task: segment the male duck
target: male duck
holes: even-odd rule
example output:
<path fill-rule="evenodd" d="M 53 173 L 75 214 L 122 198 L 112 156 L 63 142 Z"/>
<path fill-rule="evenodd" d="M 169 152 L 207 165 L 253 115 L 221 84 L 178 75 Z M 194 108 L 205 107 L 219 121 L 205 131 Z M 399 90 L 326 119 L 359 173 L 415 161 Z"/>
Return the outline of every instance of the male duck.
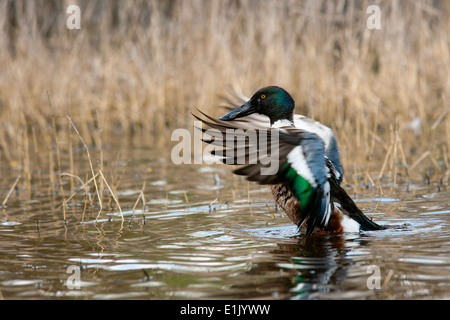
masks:
<path fill-rule="evenodd" d="M 248 180 L 271 185 L 272 192 L 278 205 L 284 210 L 292 222 L 302 229 L 306 230 L 306 236 L 318 231 L 341 232 L 353 232 L 385 229 L 365 216 L 340 185 L 343 173 L 337 142 L 332 130 L 320 123 L 301 115 L 294 115 L 295 102 L 289 93 L 282 88 L 275 86 L 269 86 L 258 90 L 248 101 L 217 120 L 201 112 L 206 119 L 194 116 L 212 128 L 217 129 L 222 133 L 226 133 L 230 129 L 248 129 L 265 130 L 273 134 L 275 129 L 279 140 L 278 157 L 279 163 L 278 170 L 275 174 L 268 177 L 261 174 L 262 160 L 255 164 L 247 164 L 233 172 L 236 174 L 246 176 Z M 210 140 L 204 139 L 203 141 L 215 145 L 225 146 L 223 138 L 216 137 Z M 269 125 L 260 115 L 266 115 L 270 121 Z M 220 160 L 227 164 L 228 156 Z M 245 119 L 234 120 L 242 117 Z"/>

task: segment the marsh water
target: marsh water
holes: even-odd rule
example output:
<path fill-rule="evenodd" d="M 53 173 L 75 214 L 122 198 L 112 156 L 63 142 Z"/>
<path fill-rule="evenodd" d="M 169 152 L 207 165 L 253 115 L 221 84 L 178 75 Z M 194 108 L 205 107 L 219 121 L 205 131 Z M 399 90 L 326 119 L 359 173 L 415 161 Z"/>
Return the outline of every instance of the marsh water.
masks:
<path fill-rule="evenodd" d="M 364 212 L 381 224 L 409 224 L 408 228 L 353 234 L 318 235 L 306 238 L 296 230 L 284 213 L 276 209 L 269 187 L 251 183 L 232 175 L 230 168 L 219 166 L 191 165 L 175 166 L 170 159 L 170 150 L 148 147 L 124 148 L 122 152 L 111 146 L 109 152 L 115 156 L 105 157 L 106 180 L 117 187 L 117 195 L 124 219 L 114 201 L 108 198 L 106 189 L 102 211 L 95 224 L 99 209 L 93 188 L 89 191 L 93 203 L 87 205 L 84 191 L 79 192 L 67 203 L 64 222 L 61 197 L 48 186 L 45 171 L 27 194 L 19 185 L 0 212 L 0 294 L 3 299 L 444 299 L 450 298 L 450 192 L 446 186 L 432 181 L 398 181 L 394 188 L 387 180 L 381 197 L 378 188 L 359 186 L 356 194 L 349 184 L 346 188 Z M 78 175 L 84 179 L 90 174 L 88 159 L 82 149 L 77 155 Z M 17 176 L 12 172 L 10 177 L 3 177 L 2 200 Z M 71 195 L 67 176 L 64 180 L 65 198 Z M 142 189 L 145 201 L 139 198 Z"/>

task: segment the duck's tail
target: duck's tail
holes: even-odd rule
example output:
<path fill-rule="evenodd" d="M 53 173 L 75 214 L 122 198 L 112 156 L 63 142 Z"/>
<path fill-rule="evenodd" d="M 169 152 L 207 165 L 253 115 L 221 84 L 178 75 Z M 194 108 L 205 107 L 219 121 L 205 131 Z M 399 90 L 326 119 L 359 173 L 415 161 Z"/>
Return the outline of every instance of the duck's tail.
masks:
<path fill-rule="evenodd" d="M 345 190 L 341 187 L 335 179 L 330 179 L 331 189 L 331 195 L 332 201 L 340 204 L 343 213 L 360 224 L 362 230 L 367 231 L 378 230 L 382 230 L 387 228 L 372 221 L 367 217 L 363 213 L 354 202 L 348 195 Z"/>

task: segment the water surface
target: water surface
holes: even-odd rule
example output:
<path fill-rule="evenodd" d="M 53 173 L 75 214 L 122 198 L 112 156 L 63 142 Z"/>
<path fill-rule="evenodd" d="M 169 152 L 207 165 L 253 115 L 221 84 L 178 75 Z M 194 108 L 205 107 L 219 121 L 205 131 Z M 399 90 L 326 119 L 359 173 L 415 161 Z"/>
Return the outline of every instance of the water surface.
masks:
<path fill-rule="evenodd" d="M 0 294 L 5 299 L 213 299 L 220 298 L 245 299 L 450 299 L 450 193 L 445 185 L 427 184 L 421 181 L 401 182 L 390 194 L 388 185 L 381 200 L 377 188 L 362 189 L 356 195 L 348 188 L 360 207 L 377 222 L 383 224 L 410 224 L 408 229 L 394 229 L 356 234 L 319 235 L 306 239 L 290 222 L 284 213 L 276 210 L 269 188 L 251 183 L 231 175 L 229 168 L 218 166 L 174 166 L 169 158 L 156 149 L 142 147 L 114 162 L 105 163 L 105 172 L 109 169 L 113 172 L 105 177 L 114 185 L 124 168 L 129 166 L 116 190 L 125 220 L 105 189 L 103 210 L 95 224 L 99 209 L 94 190 L 90 189 L 93 205 L 88 205 L 83 224 L 81 220 L 85 204 L 85 196 L 82 191 L 67 204 L 64 222 L 61 196 L 52 193 L 45 183 L 35 183 L 31 194 L 24 196 L 25 190 L 18 190 L 0 212 Z M 144 183 L 145 206 L 140 199 L 133 210 Z M 64 180 L 65 198 L 70 195 L 68 180 Z M 88 161 L 79 161 L 83 166 L 89 174 Z M 2 189 L 2 199 L 10 187 L 6 185 Z"/>

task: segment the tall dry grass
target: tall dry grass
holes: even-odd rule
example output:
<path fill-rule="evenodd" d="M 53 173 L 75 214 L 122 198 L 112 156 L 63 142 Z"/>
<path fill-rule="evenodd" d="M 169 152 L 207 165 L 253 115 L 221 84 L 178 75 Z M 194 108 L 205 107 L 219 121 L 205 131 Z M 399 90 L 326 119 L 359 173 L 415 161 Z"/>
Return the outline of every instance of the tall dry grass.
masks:
<path fill-rule="evenodd" d="M 11 173 L 30 183 L 39 170 L 68 171 L 74 163 L 60 163 L 56 149 L 69 153 L 77 139 L 66 117 L 70 116 L 88 145 L 101 145 L 101 140 L 116 139 L 117 135 L 168 142 L 172 128 L 191 126 L 190 110 L 196 106 L 215 115 L 222 115 L 217 108 L 217 94 L 231 88 L 247 95 L 262 86 L 275 84 L 286 88 L 296 98 L 297 112 L 308 115 L 332 127 L 337 133 L 348 180 L 357 174 L 372 180 L 388 175 L 391 179 L 428 176 L 448 182 L 450 137 L 449 97 L 450 93 L 450 2 L 428 0 L 404 1 L 230 0 L 157 0 L 115 1 L 5 0 L 0 3 L 0 157 L 4 174 Z M 67 30 L 65 10 L 72 3 L 81 7 L 81 30 Z M 381 30 L 366 29 L 367 6 L 377 3 L 381 9 Z M 50 174 L 55 183 L 59 178 Z"/>

